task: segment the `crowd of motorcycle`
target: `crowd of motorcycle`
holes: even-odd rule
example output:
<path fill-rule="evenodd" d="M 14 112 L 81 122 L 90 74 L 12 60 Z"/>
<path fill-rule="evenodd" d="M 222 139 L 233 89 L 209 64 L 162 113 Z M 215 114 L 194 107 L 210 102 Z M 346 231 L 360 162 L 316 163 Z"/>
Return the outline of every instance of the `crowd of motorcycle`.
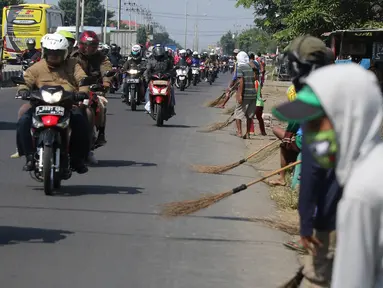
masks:
<path fill-rule="evenodd" d="M 213 51 L 209 53 L 205 52 L 200 54 L 189 49 L 173 51 L 161 45 L 156 45 L 146 49 L 141 45 L 132 45 L 130 55 L 123 57 L 120 53 L 120 48 L 115 44 L 100 44 L 96 34 L 91 31 L 85 31 L 80 36 L 79 44 L 76 48 L 74 36 L 64 31 L 45 35 L 41 41 L 42 51 L 35 49 L 36 43 L 32 40 L 27 42 L 28 49 L 18 58 L 23 69 L 19 76 L 12 77 L 13 82 L 18 85 L 16 98 L 29 101 L 21 106 L 18 115 L 17 144 L 18 151 L 10 157 L 26 156 L 26 164 L 23 169 L 29 172 L 34 179 L 43 183 L 45 194 L 50 195 L 61 186 L 61 180 L 70 179 L 73 170 L 81 174 L 87 172 L 86 161 L 92 163 L 93 150 L 106 144 L 105 134 L 107 93 L 121 92 L 122 101 L 134 111 L 138 105 L 145 104 L 145 109 L 159 127 L 166 121 L 175 115 L 174 108 L 175 104 L 174 87 L 183 91 L 192 85 L 195 86 L 202 82 L 214 83 L 219 73 L 234 72 L 234 57 L 219 56 Z"/>

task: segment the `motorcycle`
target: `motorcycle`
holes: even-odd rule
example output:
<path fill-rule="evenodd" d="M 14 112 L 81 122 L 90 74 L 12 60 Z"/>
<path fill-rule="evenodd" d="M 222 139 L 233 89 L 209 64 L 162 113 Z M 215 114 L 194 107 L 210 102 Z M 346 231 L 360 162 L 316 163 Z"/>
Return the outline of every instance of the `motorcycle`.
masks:
<path fill-rule="evenodd" d="M 231 74 L 234 72 L 234 63 L 229 63 L 229 70 Z"/>
<path fill-rule="evenodd" d="M 200 78 L 202 79 L 206 79 L 206 68 L 204 62 L 203 62 L 201 63 L 200 64 Z"/>
<path fill-rule="evenodd" d="M 227 62 L 223 62 L 223 71 L 221 72 L 226 73 L 228 71 L 228 67 Z"/>
<path fill-rule="evenodd" d="M 101 114 L 99 102 L 106 100 L 105 97 L 107 90 L 103 85 L 99 83 L 101 78 L 98 76 L 92 76 L 93 82 L 89 88 L 90 92 L 89 93 L 89 98 L 83 101 L 82 106 L 89 107 L 92 112 L 91 128 L 91 132 L 90 134 L 92 138 L 91 141 L 92 146 L 90 150 L 95 150 L 101 146 L 96 145 L 97 134 L 96 127 L 96 119 L 100 119 L 98 118 L 105 116 Z M 106 72 L 103 76 L 106 77 L 110 77 L 115 76 L 115 71 L 111 70 Z M 106 105 L 105 101 L 102 105 Z M 99 82 L 95 84 L 95 82 Z"/>
<path fill-rule="evenodd" d="M 112 77 L 111 85 L 109 91 L 112 95 L 113 94 L 120 89 L 120 81 L 121 67 L 119 67 L 113 66 L 112 70 L 115 74 L 113 78 Z"/>
<path fill-rule="evenodd" d="M 141 100 L 139 96 L 143 85 L 142 80 L 141 80 L 144 69 L 141 69 L 137 66 L 123 73 L 123 95 L 125 99 L 125 103 L 130 106 L 132 111 L 136 111 L 136 107 L 141 104 Z"/>
<path fill-rule="evenodd" d="M 193 64 L 192 67 L 192 80 L 193 86 L 196 86 L 199 81 L 200 76 L 199 67 L 195 64 Z"/>
<path fill-rule="evenodd" d="M 170 109 L 171 105 L 171 75 L 167 74 L 157 74 L 152 76 L 148 86 L 149 90 L 149 96 L 150 102 L 151 112 L 150 116 L 156 121 L 156 125 L 159 127 L 163 126 L 163 122 L 166 121 L 172 117 Z"/>
<path fill-rule="evenodd" d="M 211 86 L 214 81 L 214 66 L 212 65 L 211 64 L 208 68 L 207 75 L 207 81 L 208 81 Z"/>
<path fill-rule="evenodd" d="M 189 68 L 186 66 L 178 66 L 176 72 L 176 80 L 175 85 L 176 83 L 176 87 L 180 89 L 180 91 L 184 91 L 188 83 L 188 76 Z"/>
<path fill-rule="evenodd" d="M 71 176 L 72 170 L 70 164 L 70 158 L 68 154 L 68 150 L 71 132 L 69 124 L 70 124 L 71 109 L 72 105 L 79 101 L 86 99 L 89 95 L 65 91 L 63 87 L 59 86 L 43 86 L 37 91 L 33 92 L 29 98 L 33 108 L 33 114 L 31 132 L 37 151 L 35 154 L 35 169 L 31 175 L 36 181 L 43 182 L 45 195 L 52 195 L 54 191 L 60 189 L 62 180 L 68 180 Z M 16 84 L 26 85 L 24 79 L 18 76 L 15 76 L 10 79 Z M 88 86 L 90 83 L 90 76 L 81 81 L 80 86 Z M 63 174 L 64 166 L 71 173 Z"/>

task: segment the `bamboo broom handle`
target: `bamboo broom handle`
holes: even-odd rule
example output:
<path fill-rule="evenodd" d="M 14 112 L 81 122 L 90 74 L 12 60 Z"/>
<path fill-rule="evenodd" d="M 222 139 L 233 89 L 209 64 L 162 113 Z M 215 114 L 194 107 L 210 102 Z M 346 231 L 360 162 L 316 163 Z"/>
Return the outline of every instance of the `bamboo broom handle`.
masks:
<path fill-rule="evenodd" d="M 259 153 L 265 149 L 269 147 L 275 143 L 279 141 L 279 139 L 277 139 L 273 141 L 262 147 L 258 150 L 254 152 L 242 160 L 244 160 L 244 162 L 245 162 Z"/>
<path fill-rule="evenodd" d="M 246 184 L 243 184 L 239 186 L 232 189 L 233 194 L 235 194 L 244 190 L 253 185 L 263 181 L 270 177 L 275 175 L 283 171 L 293 167 L 301 163 L 303 161 L 299 160 L 284 167 L 276 170 L 265 176 L 261 178 L 250 182 Z"/>

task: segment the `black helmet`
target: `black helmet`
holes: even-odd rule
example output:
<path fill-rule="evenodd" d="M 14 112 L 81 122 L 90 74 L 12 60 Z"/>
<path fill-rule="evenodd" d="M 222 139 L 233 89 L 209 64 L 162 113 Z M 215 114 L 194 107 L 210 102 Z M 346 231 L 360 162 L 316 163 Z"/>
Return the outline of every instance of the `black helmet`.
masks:
<path fill-rule="evenodd" d="M 113 43 L 113 44 L 110 45 L 110 49 L 111 53 L 117 53 L 118 51 L 118 46 L 117 45 Z"/>
<path fill-rule="evenodd" d="M 191 56 L 192 54 L 192 53 L 191 49 L 187 49 L 186 52 L 186 53 L 187 56 Z"/>
<path fill-rule="evenodd" d="M 36 45 L 35 39 L 29 38 L 31 39 L 27 39 L 26 44 L 26 45 L 28 49 L 29 50 L 34 49 Z"/>
<path fill-rule="evenodd" d="M 155 46 L 153 49 L 152 54 L 156 59 L 165 57 L 166 52 L 164 48 L 165 47 L 159 46 Z"/>

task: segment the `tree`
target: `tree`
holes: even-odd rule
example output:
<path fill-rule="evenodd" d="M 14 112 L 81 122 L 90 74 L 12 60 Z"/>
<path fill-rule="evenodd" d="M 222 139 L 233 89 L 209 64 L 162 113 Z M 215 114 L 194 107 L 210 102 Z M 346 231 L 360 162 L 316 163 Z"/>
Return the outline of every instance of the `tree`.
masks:
<path fill-rule="evenodd" d="M 144 26 L 140 26 L 137 30 L 137 43 L 141 44 L 145 44 L 147 39 L 146 30 Z"/>
<path fill-rule="evenodd" d="M 257 27 L 271 34 L 280 43 L 287 43 L 294 38 L 300 35 L 309 34 L 319 37 L 325 32 L 344 29 L 382 27 L 383 13 L 383 0 L 370 1 L 366 0 L 265 0 L 237 0 L 236 6 L 242 6 L 246 8 L 253 8 L 255 16 L 254 21 Z"/>
<path fill-rule="evenodd" d="M 4 7 L 6 6 L 13 5 L 23 4 L 26 2 L 23 0 L 1 0 L 0 3 L 0 23 L 2 23 L 2 12 Z"/>
<path fill-rule="evenodd" d="M 264 31 L 258 28 L 254 28 L 252 29 L 248 29 L 243 32 L 237 37 L 236 41 L 240 50 L 247 51 L 245 52 L 252 51 L 256 53 L 260 51 L 263 53 L 268 52 L 276 52 L 276 41 L 272 37 L 272 35 L 270 35 Z"/>
<path fill-rule="evenodd" d="M 102 3 L 102 0 L 85 0 L 84 25 L 89 26 L 102 26 L 104 23 L 105 9 Z M 76 23 L 76 0 L 60 0 L 58 3 L 59 7 L 65 12 L 67 24 L 70 26 L 74 26 Z M 114 16 L 114 11 L 108 11 L 108 22 L 109 24 L 113 21 L 109 20 Z"/>
<path fill-rule="evenodd" d="M 233 35 L 231 31 L 228 31 L 227 33 L 222 36 L 219 43 L 221 45 L 224 54 L 231 54 L 235 48 L 235 41 Z"/>
<path fill-rule="evenodd" d="M 269 34 L 273 34 L 277 32 L 286 28 L 286 24 L 282 22 L 284 18 L 292 12 L 293 6 L 291 3 L 291 0 L 237 0 L 236 7 L 242 6 L 249 9 L 253 7 L 255 17 L 254 22 L 258 28 L 260 28 Z"/>

